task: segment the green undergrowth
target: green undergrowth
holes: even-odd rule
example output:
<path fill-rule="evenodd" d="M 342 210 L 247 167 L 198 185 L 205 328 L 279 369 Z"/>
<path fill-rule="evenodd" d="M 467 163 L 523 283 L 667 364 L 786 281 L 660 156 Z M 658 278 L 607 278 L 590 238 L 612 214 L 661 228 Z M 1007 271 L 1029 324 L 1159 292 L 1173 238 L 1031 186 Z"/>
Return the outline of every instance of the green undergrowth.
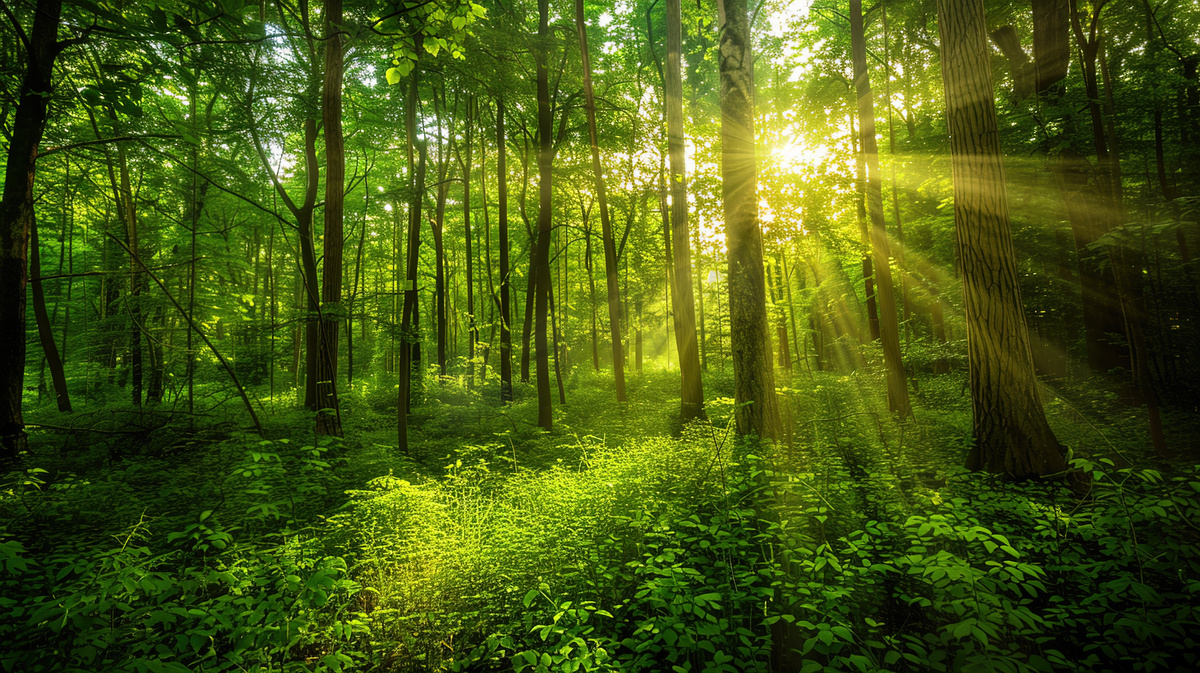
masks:
<path fill-rule="evenodd" d="M 1150 459 L 1140 415 L 1080 383 L 1044 389 L 1050 420 L 1092 485 L 1082 499 L 1058 484 L 1010 483 L 958 469 L 969 442 L 969 404 L 960 375 L 921 378 L 914 393 L 914 418 L 901 424 L 886 412 L 879 374 L 802 373 L 782 381 L 785 437 L 775 446 L 734 442 L 728 377 L 711 375 L 707 422 L 677 427 L 678 380 L 670 371 L 629 377 L 631 403 L 616 406 L 602 376 L 576 368 L 553 435 L 537 431 L 531 391 L 518 386 L 518 403 L 505 410 L 491 404 L 496 389 L 428 379 L 414 413 L 411 457 L 395 455 L 388 380 L 363 381 L 345 395 L 346 442 L 330 443 L 292 432 L 309 417 L 281 410 L 266 417 L 273 441 L 263 441 L 226 420 L 191 433 L 139 416 L 153 432 L 133 437 L 95 433 L 96 442 L 55 444 L 49 431 L 35 437 L 35 450 L 0 483 L 0 670 L 11 671 L 818 671 L 1189 671 L 1200 667 L 1200 527 L 1200 467 Z"/>

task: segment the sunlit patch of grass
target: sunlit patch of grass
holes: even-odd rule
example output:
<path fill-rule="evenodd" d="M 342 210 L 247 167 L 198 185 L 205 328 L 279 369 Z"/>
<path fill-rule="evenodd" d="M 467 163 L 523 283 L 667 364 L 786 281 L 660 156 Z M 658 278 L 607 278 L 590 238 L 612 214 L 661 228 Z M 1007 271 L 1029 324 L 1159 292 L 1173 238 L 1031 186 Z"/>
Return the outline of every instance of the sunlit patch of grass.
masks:
<path fill-rule="evenodd" d="M 492 472 L 494 463 L 506 463 L 499 456 L 477 456 L 473 462 L 457 459 L 447 467 L 445 478 L 417 483 L 391 476 L 376 479 L 369 490 L 353 492 L 350 509 L 336 518 L 336 525 L 352 540 L 362 583 L 368 588 L 365 610 L 383 636 L 411 666 L 428 665 L 453 653 L 446 645 L 456 639 L 480 638 L 521 612 L 520 601 L 526 592 L 542 583 L 556 584 L 561 573 L 598 552 L 600 542 L 622 530 L 623 523 L 642 512 L 654 512 L 680 496 L 680 491 L 698 487 L 707 467 L 708 450 L 698 444 L 651 437 L 614 447 L 590 436 L 577 442 L 578 467 L 562 464 L 538 472 L 523 470 L 499 480 Z M 636 556 L 637 540 L 626 540 L 616 547 Z"/>

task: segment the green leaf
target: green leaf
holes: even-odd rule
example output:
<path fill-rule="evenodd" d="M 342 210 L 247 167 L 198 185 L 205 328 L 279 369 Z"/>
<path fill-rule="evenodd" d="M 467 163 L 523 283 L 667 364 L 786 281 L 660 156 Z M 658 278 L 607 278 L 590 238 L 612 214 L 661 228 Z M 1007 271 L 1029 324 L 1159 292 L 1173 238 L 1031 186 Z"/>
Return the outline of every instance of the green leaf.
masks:
<path fill-rule="evenodd" d="M 534 598 L 536 598 L 539 593 L 538 589 L 532 589 L 525 594 L 523 598 L 523 607 L 529 608 Z"/>

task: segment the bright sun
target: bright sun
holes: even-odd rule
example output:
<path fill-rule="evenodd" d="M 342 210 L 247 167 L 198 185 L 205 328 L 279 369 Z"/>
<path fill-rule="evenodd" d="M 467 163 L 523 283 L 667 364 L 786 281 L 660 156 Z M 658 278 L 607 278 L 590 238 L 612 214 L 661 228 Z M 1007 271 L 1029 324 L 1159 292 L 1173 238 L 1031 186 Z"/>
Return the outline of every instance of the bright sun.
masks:
<path fill-rule="evenodd" d="M 784 144 L 775 146 L 771 151 L 782 170 L 789 172 L 798 172 L 806 168 L 814 167 L 825 161 L 828 155 L 828 148 L 824 146 L 813 147 L 801 143 L 794 139 Z"/>

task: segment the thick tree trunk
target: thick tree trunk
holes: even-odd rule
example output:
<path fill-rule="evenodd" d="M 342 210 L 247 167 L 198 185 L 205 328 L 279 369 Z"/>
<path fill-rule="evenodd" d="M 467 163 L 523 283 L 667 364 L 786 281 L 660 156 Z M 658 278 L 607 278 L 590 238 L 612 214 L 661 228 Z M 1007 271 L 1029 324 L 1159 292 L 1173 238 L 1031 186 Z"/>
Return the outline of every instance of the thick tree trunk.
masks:
<path fill-rule="evenodd" d="M 541 43 L 535 50 L 536 62 L 537 117 L 539 146 L 537 155 L 539 179 L 538 235 L 533 255 L 536 276 L 535 301 L 535 351 L 538 400 L 538 426 L 551 431 L 553 423 L 552 415 L 547 330 L 551 276 L 549 262 L 549 252 L 552 224 L 552 113 L 550 102 L 547 56 L 549 33 L 549 0 L 538 0 L 539 18 L 538 38 Z"/>
<path fill-rule="evenodd" d="M 575 0 L 576 24 L 579 39 L 584 80 L 585 102 L 591 148 L 591 161 L 602 226 L 602 238 L 604 247 L 606 280 L 616 393 L 618 402 L 626 402 L 626 396 L 624 356 L 621 337 L 621 299 L 618 282 L 617 259 L 608 206 L 605 181 L 599 155 L 594 96 L 587 39 L 583 0 Z M 679 0 L 668 0 L 668 10 L 674 1 L 677 7 Z M 593 283 L 593 324 L 594 320 L 594 287 Z M 589 266 L 589 279 L 593 278 Z M 678 54 L 675 62 L 678 66 Z"/>
<path fill-rule="evenodd" d="M 37 0 L 32 27 L 28 32 L 26 68 L 15 113 L 5 166 L 3 193 L 0 199 L 0 343 L 6 344 L 0 350 L 0 460 L 14 458 L 28 447 L 22 412 L 22 397 L 26 350 L 26 297 L 28 249 L 34 214 L 33 196 L 37 151 L 43 132 L 51 93 L 54 62 L 58 54 L 57 30 L 61 11 L 61 0 Z"/>
<path fill-rule="evenodd" d="M 691 257 L 691 238 L 688 227 L 688 206 L 683 127 L 681 57 L 682 34 L 681 17 L 681 0 L 667 0 L 667 55 L 665 71 L 665 96 L 670 168 L 672 243 L 674 271 L 677 352 L 681 373 L 681 421 L 685 422 L 704 417 L 704 400 L 697 340 Z"/>
<path fill-rule="evenodd" d="M 343 41 L 342 22 L 342 0 L 325 0 L 325 75 L 322 99 L 322 112 L 326 152 L 326 173 L 324 219 L 324 236 L 320 325 L 317 368 L 317 407 L 316 434 L 341 437 L 343 433 L 337 392 L 338 340 L 342 317 L 341 313 L 344 234 L 343 227 L 345 161 L 342 122 Z"/>
<path fill-rule="evenodd" d="M 746 0 L 724 0 L 725 21 L 721 34 L 719 58 L 722 123 L 722 164 L 724 209 L 728 255 L 729 310 L 731 329 L 731 350 L 733 358 L 737 432 L 742 435 L 755 434 L 772 440 L 780 437 L 779 405 L 776 395 L 767 323 L 761 229 L 759 224 L 755 148 L 751 38 Z"/>
<path fill-rule="evenodd" d="M 889 258 L 890 249 L 885 226 L 882 193 L 882 177 L 880 173 L 872 93 L 867 69 L 865 40 L 861 0 L 850 0 L 850 24 L 861 147 L 867 166 L 867 190 L 868 212 L 871 221 L 870 236 L 879 305 L 880 335 L 883 346 L 887 378 L 889 409 L 903 417 L 910 415 L 911 411 L 900 348 L 897 312 Z"/>
<path fill-rule="evenodd" d="M 973 409 L 974 443 L 967 457 L 967 467 L 1020 478 L 1036 477 L 1065 472 L 1067 468 L 1059 443 L 1045 420 L 1021 302 L 1016 259 L 1011 236 L 1004 169 L 999 140 L 982 0 L 937 0 L 954 182 L 957 244 L 962 273 L 964 304 L 967 322 L 970 381 Z"/>
<path fill-rule="evenodd" d="M 498 152 L 497 161 L 499 257 L 500 273 L 500 340 L 501 402 L 508 403 L 513 401 L 512 378 L 512 360 L 510 277 L 508 216 L 507 155 L 505 124 L 505 106 L 503 98 L 499 97 L 496 101 L 496 127 Z"/>

